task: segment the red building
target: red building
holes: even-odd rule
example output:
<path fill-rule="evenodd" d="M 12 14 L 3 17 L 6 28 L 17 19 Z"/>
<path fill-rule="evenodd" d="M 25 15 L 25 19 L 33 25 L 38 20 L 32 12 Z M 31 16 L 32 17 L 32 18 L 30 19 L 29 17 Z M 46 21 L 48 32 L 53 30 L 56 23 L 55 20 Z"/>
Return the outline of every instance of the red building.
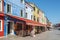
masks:
<path fill-rule="evenodd" d="M 4 6 L 3 8 L 4 3 L 3 5 L 3 0 L 0 0 L 0 36 L 4 36 L 4 11 L 3 13 L 4 10 Z"/>

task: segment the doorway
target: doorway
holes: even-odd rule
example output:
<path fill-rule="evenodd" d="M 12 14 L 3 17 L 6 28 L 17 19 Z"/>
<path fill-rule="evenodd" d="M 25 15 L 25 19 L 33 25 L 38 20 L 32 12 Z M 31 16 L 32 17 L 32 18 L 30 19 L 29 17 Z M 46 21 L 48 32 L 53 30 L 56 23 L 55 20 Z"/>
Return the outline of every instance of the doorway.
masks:
<path fill-rule="evenodd" d="M 13 36 L 14 32 L 14 22 L 8 22 L 7 33 L 8 34 L 12 34 Z"/>
<path fill-rule="evenodd" d="M 17 26 L 15 30 L 17 36 L 23 36 L 23 24 L 21 23 L 17 23 L 16 22 Z"/>
<path fill-rule="evenodd" d="M 43 33 L 45 31 L 45 27 L 41 26 L 40 28 Z"/>

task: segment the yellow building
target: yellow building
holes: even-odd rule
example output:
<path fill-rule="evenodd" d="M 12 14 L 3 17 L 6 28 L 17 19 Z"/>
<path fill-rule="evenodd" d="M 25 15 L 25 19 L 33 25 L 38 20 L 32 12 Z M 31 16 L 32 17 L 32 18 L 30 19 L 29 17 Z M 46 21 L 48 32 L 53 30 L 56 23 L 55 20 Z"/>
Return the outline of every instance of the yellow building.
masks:
<path fill-rule="evenodd" d="M 34 9 L 33 14 L 33 20 L 42 24 L 46 24 L 46 20 L 44 12 L 38 8 L 35 4 L 31 3 L 30 4 L 33 8 Z"/>
<path fill-rule="evenodd" d="M 37 22 L 39 22 L 39 10 L 37 6 L 35 4 L 31 3 L 30 4 L 33 8 L 34 9 L 33 14 L 33 20 Z"/>
<path fill-rule="evenodd" d="M 46 20 L 44 12 L 38 8 L 35 4 L 30 3 L 30 4 L 33 8 L 34 9 L 33 14 L 33 20 L 42 24 L 46 24 Z"/>

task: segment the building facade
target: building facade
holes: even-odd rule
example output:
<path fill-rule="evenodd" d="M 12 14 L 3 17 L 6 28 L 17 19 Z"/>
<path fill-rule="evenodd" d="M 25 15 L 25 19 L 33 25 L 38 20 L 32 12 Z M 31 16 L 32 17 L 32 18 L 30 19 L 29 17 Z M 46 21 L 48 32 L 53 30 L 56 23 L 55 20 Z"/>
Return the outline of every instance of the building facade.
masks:
<path fill-rule="evenodd" d="M 45 26 L 44 15 L 43 11 L 40 9 L 39 14 L 39 21 L 42 25 L 40 27 L 41 31 L 45 31 Z"/>
<path fill-rule="evenodd" d="M 13 35 L 16 34 L 16 35 L 19 35 L 18 33 L 19 30 L 21 34 L 20 34 L 21 37 L 23 35 L 23 32 L 21 32 L 25 24 L 25 21 L 22 21 L 23 18 L 24 18 L 25 3 L 24 0 L 18 0 L 18 1 L 17 0 L 0 0 L 0 6 L 2 6 L 0 7 L 0 14 L 1 16 L 0 16 L 0 28 L 1 28 L 0 36 L 7 36 L 8 34 L 12 34 Z M 19 28 L 21 26 L 21 28 Z M 18 27 L 18 28 L 17 27 Z M 19 29 L 18 28 L 19 28 Z M 20 29 L 20 30 L 19 29 Z"/>
<path fill-rule="evenodd" d="M 33 8 L 34 12 L 33 10 L 33 20 L 37 22 L 38 22 L 39 13 L 39 9 L 34 5 L 36 4 L 31 3 L 30 4 Z"/>
<path fill-rule="evenodd" d="M 4 34 L 4 10 L 3 7 L 4 9 L 3 5 L 4 7 L 3 0 L 0 0 L 0 36 L 3 36 Z"/>
<path fill-rule="evenodd" d="M 25 18 L 30 20 L 34 20 L 32 19 L 33 17 L 33 7 L 27 2 L 25 2 L 25 10 L 26 14 L 25 12 L 26 16 Z"/>
<path fill-rule="evenodd" d="M 46 16 L 47 23 L 46 28 L 47 26 L 47 30 L 51 30 L 49 29 L 52 28 L 52 24 L 48 19 Z"/>
<path fill-rule="evenodd" d="M 44 28 L 43 27 L 47 26 L 45 25 L 46 23 L 46 19 L 44 14 L 35 4 L 29 3 L 24 0 L 0 0 L 0 36 L 6 36 L 10 34 L 11 35 L 16 35 L 21 36 L 30 35 L 30 34 L 33 28 L 34 30 L 35 28 L 35 33 L 41 33 L 39 32 L 43 31 Z"/>
<path fill-rule="evenodd" d="M 43 14 L 41 10 L 34 4 L 30 3 L 30 4 L 33 8 L 34 9 L 33 14 L 33 20 L 39 23 L 39 25 L 36 25 L 35 28 L 35 33 L 40 33 L 41 31 L 45 31 L 43 30 L 44 28 L 43 24 L 44 25 L 42 21 Z"/>
<path fill-rule="evenodd" d="M 26 35 L 30 35 L 31 30 L 33 26 L 30 22 L 28 23 L 27 21 L 33 21 L 33 9 L 31 5 L 27 2 L 25 0 L 25 14 L 26 24 L 27 22 L 25 29 L 26 27 L 25 34 Z"/>
<path fill-rule="evenodd" d="M 4 0 L 4 13 L 7 14 L 8 14 L 19 17 L 24 17 L 24 12 L 25 4 L 24 0 L 17 0 L 19 1 L 15 0 Z M 8 7 L 9 7 L 9 8 L 8 9 Z"/>

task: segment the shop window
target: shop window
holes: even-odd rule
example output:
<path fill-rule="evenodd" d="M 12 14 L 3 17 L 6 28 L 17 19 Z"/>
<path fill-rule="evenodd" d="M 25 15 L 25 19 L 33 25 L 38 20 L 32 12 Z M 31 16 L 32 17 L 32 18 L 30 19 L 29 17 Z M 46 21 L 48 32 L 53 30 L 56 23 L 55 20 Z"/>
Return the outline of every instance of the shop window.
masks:
<path fill-rule="evenodd" d="M 29 26 L 27 24 L 25 29 L 28 30 L 29 28 Z"/>
<path fill-rule="evenodd" d="M 0 0 L 0 11 L 2 11 L 2 1 Z"/>
<path fill-rule="evenodd" d="M 11 11 L 11 5 L 9 4 L 7 4 L 7 13 L 11 13 L 12 9 Z"/>
<path fill-rule="evenodd" d="M 26 27 L 26 30 L 28 30 L 28 27 Z"/>
<path fill-rule="evenodd" d="M 2 31 L 2 20 L 0 20 L 0 31 Z"/>
<path fill-rule="evenodd" d="M 20 30 L 22 30 L 22 24 L 18 23 L 17 25 L 17 29 Z"/>

